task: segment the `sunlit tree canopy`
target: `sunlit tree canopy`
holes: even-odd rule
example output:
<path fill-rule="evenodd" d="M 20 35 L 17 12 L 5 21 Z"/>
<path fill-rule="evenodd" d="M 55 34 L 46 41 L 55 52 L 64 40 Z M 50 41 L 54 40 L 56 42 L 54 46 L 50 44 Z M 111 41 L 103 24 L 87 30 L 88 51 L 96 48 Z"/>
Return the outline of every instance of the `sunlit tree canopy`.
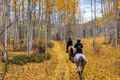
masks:
<path fill-rule="evenodd" d="M 120 8 L 120 0 L 118 0 L 118 8 Z"/>

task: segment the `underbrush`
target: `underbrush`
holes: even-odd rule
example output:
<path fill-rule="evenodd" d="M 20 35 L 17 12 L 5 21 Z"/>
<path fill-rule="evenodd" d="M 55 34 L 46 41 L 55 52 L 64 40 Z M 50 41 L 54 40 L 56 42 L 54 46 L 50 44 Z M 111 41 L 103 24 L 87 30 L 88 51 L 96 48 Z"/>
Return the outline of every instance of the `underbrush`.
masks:
<path fill-rule="evenodd" d="M 25 55 L 18 55 L 13 57 L 12 62 L 14 64 L 23 65 L 27 63 L 33 62 L 40 63 L 44 61 L 44 60 L 48 60 L 52 57 L 51 56 L 48 52 L 47 54 L 43 53 L 41 54 L 33 54 L 29 56 Z"/>
<path fill-rule="evenodd" d="M 14 56 L 12 62 L 14 64 L 24 64 L 31 61 L 31 58 L 25 55 L 21 55 L 17 56 Z"/>

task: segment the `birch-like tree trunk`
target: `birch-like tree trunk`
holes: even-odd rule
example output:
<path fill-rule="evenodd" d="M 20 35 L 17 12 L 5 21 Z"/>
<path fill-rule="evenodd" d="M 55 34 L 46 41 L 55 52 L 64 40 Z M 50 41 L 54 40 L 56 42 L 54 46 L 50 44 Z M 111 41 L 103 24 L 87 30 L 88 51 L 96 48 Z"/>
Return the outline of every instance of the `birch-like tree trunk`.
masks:
<path fill-rule="evenodd" d="M 32 1 L 30 0 L 28 0 L 28 4 L 27 8 L 28 6 L 27 13 L 28 17 L 27 15 L 28 22 L 27 27 L 27 47 L 28 55 L 30 55 L 31 50 L 32 52 L 32 48 L 33 34 L 33 27 L 31 23 L 32 21 L 32 19 L 31 12 L 32 14 L 31 10 L 32 12 L 31 7 L 32 7 L 31 4 L 32 6 Z"/>
<path fill-rule="evenodd" d="M 4 0 L 3 3 L 3 20 L 4 32 L 5 30 L 4 35 L 4 47 L 7 48 L 7 44 L 8 36 L 7 23 L 7 0 Z"/>
<path fill-rule="evenodd" d="M 13 3 L 14 8 L 14 12 L 15 16 L 14 14 L 14 19 L 16 22 L 14 25 L 14 45 L 13 45 L 15 50 L 16 48 L 17 50 L 19 43 L 19 35 L 18 31 L 19 33 L 18 28 L 18 19 L 17 6 L 17 0 L 13 0 L 14 5 Z"/>
<path fill-rule="evenodd" d="M 94 16 L 94 20 L 93 33 L 93 51 L 96 52 L 96 0 L 92 1 L 94 2 L 93 7 L 94 5 L 94 13 L 93 11 Z"/>
<path fill-rule="evenodd" d="M 52 8 L 51 4 L 52 6 L 52 1 L 51 0 L 47 1 L 47 5 L 46 3 L 47 7 L 47 13 L 46 17 L 47 21 L 47 31 L 48 39 L 51 40 L 51 17 L 50 19 L 51 15 L 51 6 Z"/>
<path fill-rule="evenodd" d="M 44 9 L 46 11 L 43 13 L 45 17 L 45 20 L 44 21 L 45 30 L 44 31 L 45 31 L 45 53 L 47 54 L 49 52 L 47 51 L 47 45 L 48 45 L 48 25 L 49 25 L 48 16 L 49 14 L 48 14 L 48 2 L 47 1 L 43 1 Z M 44 13 L 45 13 L 45 14 Z M 47 24 L 46 24 L 47 23 Z"/>
<path fill-rule="evenodd" d="M 115 2 L 116 6 L 116 13 L 117 21 L 116 34 L 116 46 L 119 47 L 120 47 L 120 25 L 119 27 L 120 23 L 120 8 L 117 7 L 120 6 L 118 3 L 119 1 L 120 0 L 116 0 L 116 4 Z"/>

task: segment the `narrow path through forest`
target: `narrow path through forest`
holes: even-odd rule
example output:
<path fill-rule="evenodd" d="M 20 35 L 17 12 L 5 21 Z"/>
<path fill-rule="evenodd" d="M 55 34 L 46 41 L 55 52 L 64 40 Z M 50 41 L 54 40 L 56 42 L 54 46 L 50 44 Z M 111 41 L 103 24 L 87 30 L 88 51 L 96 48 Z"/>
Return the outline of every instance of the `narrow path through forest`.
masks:
<path fill-rule="evenodd" d="M 53 52 L 54 56 L 56 56 L 57 61 L 58 63 L 55 70 L 54 69 L 53 76 L 52 75 L 53 79 L 51 80 L 79 80 L 79 77 L 77 73 L 76 72 L 76 68 L 74 64 L 73 64 L 69 61 L 67 53 L 65 53 L 65 49 L 64 45 L 60 42 L 55 42 L 55 45 L 53 49 L 54 53 Z"/>

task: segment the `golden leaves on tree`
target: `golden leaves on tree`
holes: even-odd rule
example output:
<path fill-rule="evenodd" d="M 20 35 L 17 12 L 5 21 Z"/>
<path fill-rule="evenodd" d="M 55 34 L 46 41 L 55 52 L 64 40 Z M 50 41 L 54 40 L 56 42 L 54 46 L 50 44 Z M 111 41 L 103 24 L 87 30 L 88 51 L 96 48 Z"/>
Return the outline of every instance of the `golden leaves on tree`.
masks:
<path fill-rule="evenodd" d="M 32 3 L 34 4 L 39 0 L 32 0 Z"/>
<path fill-rule="evenodd" d="M 50 14 L 52 5 L 50 0 L 47 0 L 47 14 Z"/>
<path fill-rule="evenodd" d="M 63 9 L 65 6 L 64 0 L 56 0 L 56 6 L 58 11 L 63 10 Z"/>
<path fill-rule="evenodd" d="M 17 4 L 16 0 L 13 0 L 13 6 L 15 9 L 16 6 L 16 2 Z"/>
<path fill-rule="evenodd" d="M 75 11 L 75 0 L 56 0 L 56 6 L 58 11 L 59 11 L 63 10 L 68 12 L 69 13 L 74 13 Z"/>

